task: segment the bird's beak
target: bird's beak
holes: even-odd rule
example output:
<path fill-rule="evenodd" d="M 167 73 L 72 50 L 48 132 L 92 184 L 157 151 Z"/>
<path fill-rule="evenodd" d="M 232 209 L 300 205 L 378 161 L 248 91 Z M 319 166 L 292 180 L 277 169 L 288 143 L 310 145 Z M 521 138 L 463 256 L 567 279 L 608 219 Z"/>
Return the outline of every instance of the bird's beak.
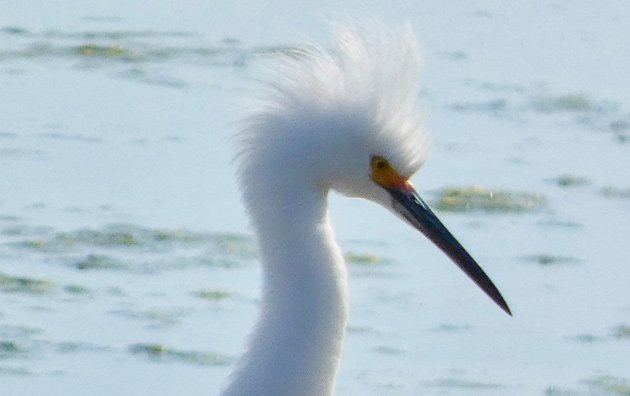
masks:
<path fill-rule="evenodd" d="M 510 309 L 498 290 L 490 279 L 472 257 L 447 229 L 417 193 L 411 184 L 406 180 L 398 185 L 385 187 L 392 199 L 392 208 L 403 218 L 415 228 L 420 231 L 436 245 L 456 264 L 498 305 L 507 313 L 511 315 Z"/>

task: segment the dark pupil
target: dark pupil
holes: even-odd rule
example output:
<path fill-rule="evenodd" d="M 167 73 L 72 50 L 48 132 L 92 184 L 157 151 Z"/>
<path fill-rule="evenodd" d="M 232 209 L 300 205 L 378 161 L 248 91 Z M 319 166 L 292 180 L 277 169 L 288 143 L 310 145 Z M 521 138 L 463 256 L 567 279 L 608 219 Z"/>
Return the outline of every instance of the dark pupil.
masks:
<path fill-rule="evenodd" d="M 386 166 L 385 165 L 384 161 L 378 161 L 377 164 L 377 168 L 382 169 Z"/>

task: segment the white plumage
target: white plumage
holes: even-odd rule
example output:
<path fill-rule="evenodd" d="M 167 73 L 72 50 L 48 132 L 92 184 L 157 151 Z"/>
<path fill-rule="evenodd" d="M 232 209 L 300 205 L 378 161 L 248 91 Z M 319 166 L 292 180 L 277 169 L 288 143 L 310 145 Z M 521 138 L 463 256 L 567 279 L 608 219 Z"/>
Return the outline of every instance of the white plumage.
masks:
<path fill-rule="evenodd" d="M 312 47 L 283 57 L 276 62 L 276 76 L 267 88 L 265 99 L 246 119 L 243 130 L 239 134 L 238 173 L 244 200 L 258 239 L 263 270 L 262 311 L 247 348 L 224 390 L 223 395 L 300 396 L 330 395 L 333 391 L 348 316 L 346 268 L 328 219 L 327 194 L 332 189 L 349 196 L 369 199 L 393 211 L 426 234 L 466 271 L 460 251 L 451 252 L 450 239 L 441 244 L 432 237 L 432 225 L 420 224 L 426 214 L 414 211 L 423 204 L 407 180 L 425 161 L 426 145 L 417 103 L 417 85 L 420 60 L 417 42 L 411 28 L 407 26 L 397 31 L 373 30 L 368 33 L 359 29 L 342 27 L 336 30 L 336 47 L 330 51 Z"/>

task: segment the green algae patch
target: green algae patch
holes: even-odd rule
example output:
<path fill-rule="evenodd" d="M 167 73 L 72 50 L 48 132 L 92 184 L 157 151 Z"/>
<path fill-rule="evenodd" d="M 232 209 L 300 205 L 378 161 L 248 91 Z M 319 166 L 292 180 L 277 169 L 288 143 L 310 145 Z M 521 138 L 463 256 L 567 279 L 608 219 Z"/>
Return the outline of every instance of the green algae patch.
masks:
<path fill-rule="evenodd" d="M 488 112 L 498 114 L 507 110 L 508 108 L 508 101 L 505 99 L 495 99 L 497 100 L 486 101 L 488 102 L 466 103 L 455 103 L 450 105 L 449 108 L 455 111 L 460 112 L 467 112 L 471 111 Z"/>
<path fill-rule="evenodd" d="M 254 239 L 248 236 L 232 233 L 217 233 L 212 235 L 211 242 L 217 252 L 219 253 L 244 259 L 251 259 L 257 257 L 257 248 Z"/>
<path fill-rule="evenodd" d="M 110 313 L 131 319 L 149 322 L 150 327 L 160 327 L 171 326 L 177 323 L 178 319 L 182 317 L 185 313 L 180 310 L 164 308 L 154 308 L 140 311 L 126 309 L 110 311 Z"/>
<path fill-rule="evenodd" d="M 405 351 L 401 349 L 388 346 L 379 346 L 374 349 L 376 353 L 384 355 L 404 355 Z"/>
<path fill-rule="evenodd" d="M 472 186 L 468 187 L 449 187 L 443 189 L 438 192 L 438 197 L 435 203 L 436 210 L 456 212 L 480 211 L 502 213 L 523 213 L 532 212 L 540 209 L 544 206 L 546 202 L 543 196 L 539 194 L 524 192 L 518 192 L 498 190 L 492 190 L 479 186 Z"/>
<path fill-rule="evenodd" d="M 74 242 L 96 246 L 122 246 L 124 247 L 137 246 L 141 244 L 140 234 L 139 234 L 138 230 L 132 227 L 109 227 L 103 230 L 95 230 L 87 229 L 81 230 L 68 234 L 61 234 L 60 237 L 66 239 L 74 241 Z"/>
<path fill-rule="evenodd" d="M 59 251 L 80 246 L 99 247 L 121 247 L 125 248 L 136 247 L 149 247 L 175 243 L 184 244 L 193 244 L 208 243 L 214 241 L 215 237 L 211 234 L 182 230 L 149 229 L 129 224 L 111 224 L 99 229 L 91 228 L 86 228 L 73 231 L 55 233 L 46 238 L 27 240 L 21 242 L 21 246 L 34 250 L 51 251 Z"/>
<path fill-rule="evenodd" d="M 0 272 L 0 290 L 14 293 L 37 294 L 43 294 L 51 292 L 54 287 L 53 281 L 23 277 L 17 277 L 8 275 L 4 273 Z"/>
<path fill-rule="evenodd" d="M 129 348 L 129 352 L 136 354 L 144 354 L 150 357 L 158 357 L 167 353 L 169 350 L 166 346 L 158 344 L 132 344 Z"/>
<path fill-rule="evenodd" d="M 108 46 L 92 44 L 84 44 L 76 47 L 75 52 L 78 55 L 84 57 L 116 58 L 126 58 L 130 57 L 128 50 L 118 46 Z"/>
<path fill-rule="evenodd" d="M 90 289 L 83 286 L 74 284 L 72 284 L 64 286 L 64 291 L 69 294 L 76 295 L 89 295 L 93 293 Z"/>
<path fill-rule="evenodd" d="M 117 245 L 120 246 L 135 246 L 164 244 L 169 243 L 192 244 L 197 244 L 207 242 L 212 239 L 209 234 L 185 230 L 151 229 L 128 224 L 113 224 L 105 227 L 101 230 L 80 230 L 74 233 L 78 240 L 94 245 L 101 246 Z"/>
<path fill-rule="evenodd" d="M 89 254 L 81 260 L 77 261 L 74 265 L 76 269 L 84 271 L 93 270 L 116 270 L 125 268 L 122 262 L 108 256 L 104 255 Z"/>
<path fill-rule="evenodd" d="M 601 102 L 595 101 L 583 94 L 579 93 L 572 93 L 574 94 L 556 95 L 542 95 L 532 98 L 530 102 L 530 107 L 537 112 L 550 113 L 589 112 L 602 112 L 614 108 L 613 104 L 608 102 Z"/>
<path fill-rule="evenodd" d="M 608 126 L 609 129 L 614 132 L 621 132 L 630 131 L 630 120 L 626 119 L 619 119 L 617 120 L 611 121 Z"/>
<path fill-rule="evenodd" d="M 7 236 L 16 237 L 32 235 L 37 234 L 44 234 L 50 232 L 50 229 L 47 227 L 34 227 L 22 225 L 14 225 L 2 229 L 1 234 Z"/>
<path fill-rule="evenodd" d="M 571 221 L 566 221 L 555 219 L 545 219 L 547 220 L 540 221 L 536 223 L 540 226 L 549 227 L 555 227 L 569 229 L 575 229 L 583 227 L 582 223 Z"/>
<path fill-rule="evenodd" d="M 370 266 L 381 265 L 391 263 L 391 260 L 374 254 L 356 253 L 347 253 L 345 256 L 345 261 L 349 264 L 353 264 L 363 266 Z"/>
<path fill-rule="evenodd" d="M 15 359 L 19 359 L 24 358 L 29 356 L 29 350 L 22 345 L 12 340 L 2 340 L 0 343 L 0 361 L 4 360 Z"/>
<path fill-rule="evenodd" d="M 231 298 L 231 293 L 225 290 L 205 289 L 207 290 L 201 290 L 190 293 L 194 296 L 204 300 L 211 301 L 220 301 L 225 300 Z"/>
<path fill-rule="evenodd" d="M 16 26 L 6 26 L 2 28 L 0 28 L 0 32 L 5 34 L 22 36 L 26 35 L 30 32 L 24 28 Z"/>
<path fill-rule="evenodd" d="M 10 367 L 0 366 L 0 375 L 15 375 L 24 376 L 31 375 L 32 373 L 29 369 L 22 367 Z"/>
<path fill-rule="evenodd" d="M 235 259 L 227 257 L 213 257 L 206 256 L 198 258 L 198 262 L 204 266 L 227 269 L 240 267 L 243 265 L 243 261 L 240 259 Z"/>
<path fill-rule="evenodd" d="M 195 37 L 195 33 L 183 31 L 164 31 L 142 30 L 128 30 L 94 31 L 90 30 L 86 31 L 77 31 L 50 29 L 42 30 L 29 30 L 23 27 L 9 25 L 4 27 L 0 28 L 0 33 L 15 35 L 22 35 L 40 39 L 46 38 L 51 39 L 78 40 L 76 39 L 89 40 L 116 40 L 114 41 L 137 39 L 145 38 L 146 39 L 184 38 Z"/>
<path fill-rule="evenodd" d="M 154 241 L 159 242 L 173 242 L 185 244 L 195 244 L 208 242 L 211 238 L 210 234 L 199 232 L 195 232 L 187 230 L 179 229 L 168 230 L 162 229 L 155 230 L 144 230 L 149 233 L 149 238 Z"/>
<path fill-rule="evenodd" d="M 152 360 L 159 361 L 170 361 L 203 366 L 223 366 L 231 363 L 232 359 L 218 354 L 194 351 L 184 351 L 171 348 L 161 344 L 141 343 L 129 345 L 129 352 L 133 354 L 144 355 Z"/>
<path fill-rule="evenodd" d="M 442 332 L 454 332 L 467 331 L 471 329 L 471 326 L 467 324 L 462 325 L 458 324 L 442 323 L 444 324 L 442 324 L 435 328 L 435 331 Z"/>
<path fill-rule="evenodd" d="M 106 226 L 65 231 L 44 231 L 36 236 L 28 236 L 9 243 L 15 247 L 44 254 L 56 254 L 61 259 L 80 271 L 113 270 L 133 271 L 138 270 L 150 271 L 156 269 L 173 268 L 173 266 L 206 265 L 220 267 L 232 267 L 239 266 L 256 258 L 258 253 L 254 237 L 244 234 L 221 232 L 207 232 L 184 229 L 147 228 L 131 224 L 111 224 Z M 178 260 L 165 262 L 159 259 L 166 252 L 178 253 Z M 135 254 L 130 260 L 130 256 L 120 257 L 122 252 Z"/>
<path fill-rule="evenodd" d="M 64 251 L 81 245 L 96 246 L 124 246 L 126 247 L 139 245 L 140 243 L 137 237 L 134 233 L 127 230 L 111 229 L 100 230 L 88 229 L 82 229 L 72 232 L 59 232 L 47 238 L 40 239 L 26 240 L 21 243 L 21 246 L 29 249 L 49 252 L 52 251 Z"/>
<path fill-rule="evenodd" d="M 20 339 L 25 338 L 29 338 L 35 335 L 40 334 L 44 332 L 44 330 L 40 328 L 32 327 L 21 325 L 17 325 L 13 326 L 9 325 L 2 325 L 0 328 L 0 338 L 18 338 Z"/>
<path fill-rule="evenodd" d="M 444 388 L 463 389 L 475 390 L 490 389 L 498 389 L 503 387 L 503 385 L 495 383 L 485 382 L 469 381 L 451 378 L 447 378 L 431 382 L 421 383 L 425 386 L 430 387 Z"/>
<path fill-rule="evenodd" d="M 21 241 L 23 242 L 18 243 L 19 246 L 27 249 L 32 250 L 44 252 L 55 252 L 67 250 L 71 248 L 75 245 L 75 241 L 74 241 L 64 234 L 60 234 L 55 236 L 52 238 L 32 239 Z"/>
<path fill-rule="evenodd" d="M 66 342 L 55 343 L 55 350 L 60 353 L 66 353 L 89 352 L 104 352 L 112 350 L 110 347 L 91 344 L 87 343 L 70 341 L 64 341 Z"/>
<path fill-rule="evenodd" d="M 261 56 L 263 52 L 258 48 L 242 48 L 238 45 L 225 41 L 206 46 L 189 46 L 185 36 L 146 32 L 91 32 L 65 32 L 31 33 L 24 31 L 21 36 L 28 36 L 32 40 L 21 40 L 15 48 L 0 49 L 0 59 L 18 59 L 41 60 L 69 59 L 91 63 L 93 67 L 120 63 L 151 63 L 175 61 L 184 61 L 218 67 L 230 67 L 241 66 L 254 56 Z M 176 42 L 165 43 L 162 38 L 170 38 L 181 39 Z M 6 34 L 21 35 L 16 29 L 13 34 L 5 30 Z M 71 39 L 73 43 L 66 41 Z"/>
<path fill-rule="evenodd" d="M 592 388 L 600 392 L 607 392 L 608 394 L 626 396 L 630 396 L 630 380 L 611 376 L 602 376 L 585 382 Z"/>
<path fill-rule="evenodd" d="M 11 341 L 0 341 L 0 357 L 4 358 L 13 356 L 22 352 L 24 352 L 22 350 L 15 342 Z"/>
<path fill-rule="evenodd" d="M 581 393 L 574 390 L 567 389 L 561 388 L 554 386 L 550 386 L 546 388 L 544 392 L 544 396 L 576 396 L 581 394 Z"/>
<path fill-rule="evenodd" d="M 552 182 L 561 187 L 566 188 L 583 186 L 588 184 L 591 182 L 587 178 L 564 174 L 566 175 L 561 175 L 556 178 L 549 180 Z"/>
<path fill-rule="evenodd" d="M 630 199 L 630 188 L 622 189 L 624 188 L 609 187 L 605 187 L 600 190 L 600 194 L 604 196 L 604 197 L 613 198 Z"/>
<path fill-rule="evenodd" d="M 603 338 L 590 334 L 581 334 L 574 337 L 570 337 L 574 340 L 578 342 L 586 344 L 590 344 L 601 341 L 602 339 Z"/>
<path fill-rule="evenodd" d="M 567 264 L 573 264 L 578 262 L 579 260 L 573 257 L 553 255 L 549 254 L 538 254 L 534 255 L 526 255 L 521 258 L 526 261 L 535 263 L 541 266 L 551 266 Z"/>
<path fill-rule="evenodd" d="M 612 334 L 613 337 L 619 340 L 630 340 L 630 325 L 620 325 L 613 329 Z"/>

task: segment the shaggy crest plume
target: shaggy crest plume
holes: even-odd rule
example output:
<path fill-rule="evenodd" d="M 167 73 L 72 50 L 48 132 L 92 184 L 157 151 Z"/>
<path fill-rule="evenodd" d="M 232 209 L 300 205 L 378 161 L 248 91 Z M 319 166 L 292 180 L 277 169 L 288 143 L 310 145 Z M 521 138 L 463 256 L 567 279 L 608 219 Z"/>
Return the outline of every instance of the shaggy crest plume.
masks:
<path fill-rule="evenodd" d="M 277 152 L 280 142 L 294 140 L 293 134 L 311 133 L 324 140 L 326 124 L 321 120 L 330 120 L 330 129 L 339 134 L 346 134 L 355 142 L 364 142 L 367 150 L 382 150 L 377 153 L 390 159 L 402 174 L 409 176 L 417 171 L 425 160 L 427 144 L 422 131 L 422 121 L 418 114 L 417 91 L 420 57 L 417 41 L 409 24 L 402 29 L 389 31 L 383 28 L 361 29 L 355 27 L 339 26 L 335 29 L 335 46 L 329 51 L 313 45 L 286 53 L 273 61 L 273 77 L 267 85 L 257 109 L 250 113 L 238 138 L 239 144 L 239 172 L 242 178 L 247 178 L 248 166 L 265 160 L 265 151 Z M 316 122 L 323 125 L 317 130 L 303 127 Z M 328 138 L 337 139 L 331 134 Z"/>

